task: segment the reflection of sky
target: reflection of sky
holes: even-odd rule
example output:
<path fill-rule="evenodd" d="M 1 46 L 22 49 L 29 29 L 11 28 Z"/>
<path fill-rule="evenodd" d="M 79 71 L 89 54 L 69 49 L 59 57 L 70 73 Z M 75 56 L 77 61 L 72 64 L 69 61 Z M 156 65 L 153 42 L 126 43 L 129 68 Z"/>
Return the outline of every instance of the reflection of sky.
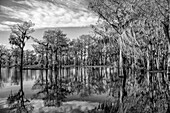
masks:
<path fill-rule="evenodd" d="M 61 70 L 61 73 L 64 74 L 65 79 L 67 79 L 69 80 L 66 87 L 69 87 L 74 90 L 72 91 L 74 92 L 73 95 L 67 95 L 67 99 L 66 100 L 70 101 L 75 100 L 82 101 L 101 102 L 107 100 L 111 101 L 113 100 L 113 96 L 109 95 L 111 90 L 111 88 L 106 88 L 106 86 L 109 87 L 109 86 L 110 85 L 105 82 L 111 80 L 109 76 L 113 76 L 111 72 L 111 68 L 98 68 L 100 67 L 92 69 L 93 68 L 72 68 Z M 2 71 L 2 80 L 4 84 L 4 87 L 1 87 L 0 90 L 0 108 L 3 107 L 7 107 L 6 100 L 7 96 L 8 97 L 12 89 L 12 93 L 17 93 L 20 88 L 20 83 L 17 85 L 11 84 L 11 77 L 16 75 L 15 71 L 14 70 L 10 70 L 10 74 L 7 74 L 8 71 L 7 70 L 3 68 Z M 30 98 L 40 90 L 42 89 L 33 90 L 31 86 L 35 85 L 37 79 L 42 80 L 41 72 L 42 70 L 25 70 L 23 71 L 23 75 L 24 83 L 23 81 L 24 87 L 24 92 L 26 97 L 29 98 Z M 44 69 L 43 73 L 44 81 L 45 79 L 46 71 Z M 85 96 L 81 96 L 81 94 L 84 94 L 84 92 L 88 94 Z M 48 77 L 50 77 L 50 71 L 51 73 L 50 69 L 48 75 L 49 73 Z M 19 78 L 20 78 L 18 74 L 18 81 L 20 82 Z M 56 72 L 55 74 L 53 70 L 53 75 L 56 75 Z M 64 85 L 66 84 L 62 83 L 63 86 L 66 86 Z M 60 73 L 59 69 L 58 71 L 58 74 Z M 59 76 L 63 76 L 64 75 L 57 75 Z M 17 73 L 19 74 L 19 69 Z M 76 77 L 77 79 L 77 80 L 75 79 Z M 50 88 L 49 91 L 51 90 Z M 32 76 L 31 74 L 32 72 Z M 82 80 L 81 78 L 82 76 Z"/>
<path fill-rule="evenodd" d="M 20 87 L 20 77 L 19 75 L 15 76 L 17 75 L 15 74 L 19 74 L 20 71 L 18 69 L 17 73 L 15 72 L 14 68 L 8 71 L 8 69 L 2 68 L 2 78 L 1 82 L 2 84 L 0 90 L 0 98 L 2 98 L 7 97 L 10 93 L 12 89 L 12 91 L 13 93 L 18 91 Z M 26 95 L 30 97 L 31 97 L 31 96 L 33 92 L 31 89 L 35 81 L 35 80 L 38 76 L 38 75 L 34 69 L 32 72 L 32 77 L 31 74 L 31 70 L 28 70 L 28 76 L 25 70 L 23 72 L 24 86 L 24 90 Z M 18 81 L 18 84 L 15 82 Z M 13 83 L 10 82 L 14 81 L 13 82 Z"/>
<path fill-rule="evenodd" d="M 69 70 L 63 69 L 61 71 L 62 72 L 60 73 L 65 75 L 60 75 L 58 70 L 58 76 L 62 76 L 66 77 L 63 79 L 69 80 L 65 83 L 69 86 L 66 87 L 71 87 L 74 93 L 84 94 L 84 90 L 87 95 L 92 94 L 99 94 L 108 93 L 109 89 L 106 87 L 110 87 L 109 86 L 106 81 L 111 81 L 110 76 L 112 76 L 110 69 L 112 68 L 94 68 L 94 70 L 93 70 L 90 68 L 70 68 Z M 10 70 L 10 74 L 7 74 L 8 71 L 7 70 L 3 68 L 2 71 L 2 78 L 3 84 L 4 86 L 0 88 L 0 98 L 4 98 L 8 96 L 12 90 L 13 93 L 18 91 L 20 87 L 20 81 L 19 70 L 16 73 L 13 67 L 13 70 Z M 23 72 L 24 86 L 25 95 L 28 97 L 31 97 L 33 93 L 36 93 L 36 90 L 32 90 L 32 86 L 35 84 L 35 80 L 39 79 L 41 84 L 42 77 L 41 73 L 42 74 L 40 70 L 24 70 Z M 45 81 L 45 79 L 46 72 L 44 69 L 43 73 L 43 77 Z M 17 81 L 19 82 L 16 86 L 13 82 L 11 85 L 11 81 L 15 82 Z M 49 80 L 50 78 L 50 70 L 48 74 Z M 53 78 L 55 74 L 56 75 L 53 70 Z M 82 96 L 78 97 L 81 98 L 81 97 Z M 15 76 L 18 75 L 17 77 Z"/>
<path fill-rule="evenodd" d="M 5 98 L 11 93 L 11 89 L 13 93 L 19 92 L 17 91 L 20 89 L 20 85 L 11 85 L 11 83 L 4 83 L 4 88 L 3 86 L 0 90 L 0 98 Z M 30 80 L 28 81 L 24 81 L 24 91 L 26 95 L 26 96 L 31 97 L 31 95 L 32 95 L 34 91 L 31 89 L 33 84 L 34 84 L 35 80 Z"/>

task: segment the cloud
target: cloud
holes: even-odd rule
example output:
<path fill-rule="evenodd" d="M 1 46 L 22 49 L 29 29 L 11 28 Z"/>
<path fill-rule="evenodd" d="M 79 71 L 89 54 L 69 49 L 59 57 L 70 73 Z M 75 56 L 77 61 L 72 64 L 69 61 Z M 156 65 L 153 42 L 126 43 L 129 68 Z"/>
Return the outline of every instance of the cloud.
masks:
<path fill-rule="evenodd" d="M 27 21 L 31 20 L 35 25 L 34 27 L 38 29 L 38 28 L 57 27 L 77 27 L 88 26 L 91 24 L 95 24 L 98 18 L 91 13 L 84 7 L 80 4 L 80 0 L 55 0 L 51 1 L 47 0 L 48 1 L 40 0 L 20 0 L 18 1 L 13 1 L 21 5 L 25 5 L 28 7 L 19 7 L 15 6 L 11 7 L 4 6 L 0 6 L 1 11 L 9 17 L 9 18 L 16 19 L 23 21 Z M 1 22 L 0 28 L 1 30 L 6 27 L 16 23 L 15 21 L 7 21 L 5 20 Z"/>
<path fill-rule="evenodd" d="M 5 31 L 10 29 L 11 28 L 7 25 L 0 24 L 0 31 Z"/>
<path fill-rule="evenodd" d="M 18 22 L 6 21 L 1 22 L 5 25 L 3 26 L 7 25 L 10 26 L 16 24 L 18 24 Z"/>

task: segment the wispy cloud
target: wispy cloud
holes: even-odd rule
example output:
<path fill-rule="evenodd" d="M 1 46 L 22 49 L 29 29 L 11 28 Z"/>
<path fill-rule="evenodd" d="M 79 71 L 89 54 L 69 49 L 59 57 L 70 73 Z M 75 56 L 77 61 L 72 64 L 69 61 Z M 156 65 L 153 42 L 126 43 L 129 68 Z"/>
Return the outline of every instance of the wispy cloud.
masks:
<path fill-rule="evenodd" d="M 3 31 L 9 30 L 9 26 L 7 25 L 0 24 L 0 30 Z"/>
<path fill-rule="evenodd" d="M 6 16 L 7 14 L 7 18 L 11 18 L 16 20 L 25 21 L 31 20 L 34 24 L 35 22 L 35 28 L 39 28 L 56 27 L 76 27 L 87 26 L 91 24 L 95 24 L 98 18 L 91 13 L 81 4 L 80 0 L 23 0 L 15 1 L 17 0 L 13 1 L 19 5 L 23 5 L 26 7 L 19 7 L 16 5 L 12 7 L 4 6 L 0 6 L 1 12 L 3 12 Z M 18 22 L 14 21 L 10 21 L 2 20 L 4 21 L 0 22 L 0 30 L 8 29 L 6 27 L 14 24 Z"/>

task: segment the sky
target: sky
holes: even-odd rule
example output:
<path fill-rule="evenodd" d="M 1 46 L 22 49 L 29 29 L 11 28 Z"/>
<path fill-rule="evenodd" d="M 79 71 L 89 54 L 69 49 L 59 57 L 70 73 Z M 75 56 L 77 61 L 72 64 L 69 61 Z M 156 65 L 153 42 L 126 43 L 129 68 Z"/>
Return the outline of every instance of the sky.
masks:
<path fill-rule="evenodd" d="M 67 37 L 71 39 L 76 38 L 83 34 L 88 34 L 92 32 L 90 26 L 90 25 L 94 24 L 93 25 L 97 23 L 97 18 L 98 17 L 88 10 L 86 0 L 0 0 L 0 44 L 4 44 L 8 47 L 10 47 L 8 39 L 9 39 L 10 33 L 10 26 L 11 26 L 15 24 L 19 24 L 23 22 L 24 21 L 28 21 L 30 20 L 36 25 L 34 26 L 35 32 L 31 35 L 35 38 L 42 39 L 43 33 L 45 30 L 53 28 L 58 28 L 62 30 L 63 32 L 67 34 Z M 34 43 L 32 40 L 29 40 L 26 45 L 25 49 L 32 49 L 31 45 Z"/>

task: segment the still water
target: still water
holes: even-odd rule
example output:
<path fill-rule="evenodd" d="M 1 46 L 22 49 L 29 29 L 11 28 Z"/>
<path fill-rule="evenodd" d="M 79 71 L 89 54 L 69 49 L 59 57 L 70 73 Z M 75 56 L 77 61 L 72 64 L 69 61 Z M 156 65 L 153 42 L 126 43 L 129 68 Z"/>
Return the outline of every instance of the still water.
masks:
<path fill-rule="evenodd" d="M 73 100 L 84 101 L 99 102 L 99 103 L 104 101 L 108 102 L 116 102 L 115 100 L 119 99 L 119 89 L 121 85 L 122 76 L 119 76 L 117 69 L 112 67 L 66 67 L 61 68 L 45 70 L 23 70 L 23 74 L 24 92 L 26 97 L 35 100 L 43 100 L 45 106 L 59 105 L 55 102 L 63 102 L 63 100 Z M 141 94 L 141 90 L 143 92 L 148 89 L 147 83 L 147 79 L 148 75 L 151 82 L 149 85 L 149 94 L 153 95 L 152 97 L 161 92 L 163 88 L 168 76 L 164 73 L 150 73 L 143 70 L 135 70 L 129 69 L 125 71 L 127 79 L 126 78 L 127 92 L 128 95 Z M 0 108 L 5 108 L 6 104 L 5 101 L 10 94 L 17 92 L 20 88 L 20 74 L 19 69 L 15 68 L 7 69 L 9 68 L 3 68 L 0 78 Z"/>
<path fill-rule="evenodd" d="M 113 86 L 113 76 L 117 74 L 115 69 L 110 67 L 71 67 L 66 68 L 61 68 L 56 70 L 58 71 L 44 70 L 23 70 L 23 79 L 25 96 L 29 98 L 31 98 L 41 87 L 40 83 L 45 84 L 46 84 L 47 81 L 51 83 L 55 83 L 56 77 L 59 77 L 56 79 L 64 79 L 65 83 L 66 84 L 68 89 L 72 91 L 72 94 L 78 94 L 76 95 L 86 96 L 95 94 L 97 95 L 101 95 L 105 94 L 112 95 L 112 90 L 111 86 Z M 0 99 L 8 97 L 8 96 L 11 92 L 13 93 L 18 91 L 20 87 L 20 73 L 19 69 L 15 68 L 10 68 L 12 69 L 7 68 L 3 68 L 2 71 L 0 79 Z"/>

